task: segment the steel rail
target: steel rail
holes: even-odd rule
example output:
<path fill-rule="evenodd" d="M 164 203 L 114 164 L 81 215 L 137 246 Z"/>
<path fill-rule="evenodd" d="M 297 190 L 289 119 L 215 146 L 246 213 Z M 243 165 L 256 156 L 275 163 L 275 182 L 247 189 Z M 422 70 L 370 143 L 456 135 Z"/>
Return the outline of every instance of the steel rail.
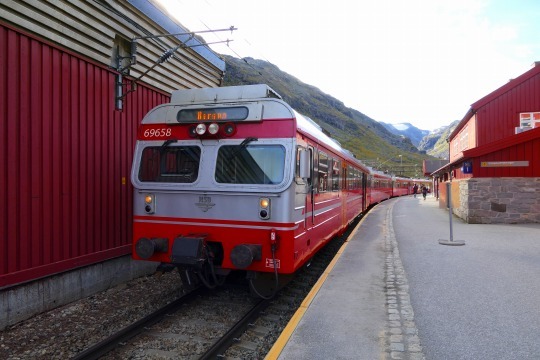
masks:
<path fill-rule="evenodd" d="M 117 347 L 121 343 L 130 339 L 143 331 L 148 327 L 158 322 L 166 315 L 177 310 L 182 305 L 187 303 L 192 300 L 204 290 L 204 288 L 197 288 L 178 299 L 170 303 L 141 319 L 115 333 L 96 344 L 90 347 L 73 357 L 72 360 L 96 360 L 103 356 Z"/>
<path fill-rule="evenodd" d="M 237 342 L 240 337 L 257 317 L 271 304 L 273 299 L 266 300 L 262 298 L 256 305 L 225 334 L 218 340 L 202 355 L 198 358 L 201 360 L 217 359 L 222 357 L 226 350 L 230 348 L 233 343 Z"/>

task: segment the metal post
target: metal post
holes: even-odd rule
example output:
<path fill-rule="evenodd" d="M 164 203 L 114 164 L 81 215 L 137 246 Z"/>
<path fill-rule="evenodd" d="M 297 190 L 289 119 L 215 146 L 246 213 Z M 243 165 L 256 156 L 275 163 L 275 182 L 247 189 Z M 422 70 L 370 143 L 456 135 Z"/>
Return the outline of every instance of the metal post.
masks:
<path fill-rule="evenodd" d="M 446 185 L 447 189 L 448 202 L 449 206 L 448 205 L 449 211 L 449 215 L 450 233 L 450 241 L 453 241 L 453 224 L 452 220 L 453 216 L 452 204 L 451 191 L 451 183 L 447 183 Z"/>
<path fill-rule="evenodd" d="M 447 195 L 447 202 L 449 211 L 449 215 L 450 237 L 450 241 L 441 239 L 439 240 L 439 244 L 443 245 L 458 246 L 465 245 L 465 242 L 461 240 L 454 241 L 453 238 L 453 212 L 452 208 L 451 187 L 451 178 L 450 181 L 446 183 Z"/>

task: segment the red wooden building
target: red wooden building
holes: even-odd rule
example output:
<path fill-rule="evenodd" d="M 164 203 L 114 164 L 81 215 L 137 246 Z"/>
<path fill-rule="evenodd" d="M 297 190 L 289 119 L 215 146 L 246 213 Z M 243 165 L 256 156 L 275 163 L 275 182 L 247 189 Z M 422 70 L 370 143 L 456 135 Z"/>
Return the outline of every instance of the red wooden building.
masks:
<path fill-rule="evenodd" d="M 536 62 L 531 69 L 474 103 L 449 138 L 450 163 L 433 173 L 440 186 L 440 205 L 446 207 L 446 187 L 441 183 L 451 181 L 452 199 L 455 214 L 470 223 L 517 223 L 540 222 L 540 62 Z"/>
<path fill-rule="evenodd" d="M 221 58 L 190 35 L 154 37 L 159 34 L 180 34 L 188 32 L 151 0 L 56 1 L 20 0 L 0 2 L 0 197 L 4 205 L 0 209 L 0 329 L 32 314 L 91 294 L 148 270 L 132 263 L 130 258 L 132 223 L 132 186 L 129 179 L 136 134 L 140 121 L 148 110 L 168 100 L 173 89 L 221 86 L 225 65 Z M 163 64 L 155 63 L 168 49 L 176 49 L 174 58 Z"/>

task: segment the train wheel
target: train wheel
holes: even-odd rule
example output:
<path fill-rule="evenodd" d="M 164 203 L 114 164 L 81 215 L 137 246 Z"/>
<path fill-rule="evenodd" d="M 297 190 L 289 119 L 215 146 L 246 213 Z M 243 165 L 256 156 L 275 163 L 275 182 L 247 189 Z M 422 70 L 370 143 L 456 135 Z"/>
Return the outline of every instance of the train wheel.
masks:
<path fill-rule="evenodd" d="M 248 279 L 250 286 L 250 292 L 252 296 L 257 297 L 264 297 L 262 298 L 272 297 L 278 290 L 282 288 L 293 279 L 294 275 L 291 274 L 285 275 L 282 274 L 278 275 L 278 280 L 276 283 L 276 275 L 273 273 L 248 273 Z"/>

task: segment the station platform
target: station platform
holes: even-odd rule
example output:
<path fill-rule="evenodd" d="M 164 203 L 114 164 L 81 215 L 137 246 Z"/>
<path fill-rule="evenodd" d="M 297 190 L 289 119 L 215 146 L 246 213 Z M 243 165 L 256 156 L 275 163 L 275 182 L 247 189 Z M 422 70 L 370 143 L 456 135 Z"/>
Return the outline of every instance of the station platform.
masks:
<path fill-rule="evenodd" d="M 267 355 L 266 359 L 446 359 L 540 359 L 540 344 L 537 340 L 540 327 L 540 224 L 468 224 L 456 217 L 452 216 L 452 239 L 450 239 L 450 218 L 447 209 L 439 209 L 437 199 L 408 196 L 387 200 L 374 207 L 357 226 L 342 248 Z M 442 245 L 449 240 L 465 242 L 462 246 Z"/>

